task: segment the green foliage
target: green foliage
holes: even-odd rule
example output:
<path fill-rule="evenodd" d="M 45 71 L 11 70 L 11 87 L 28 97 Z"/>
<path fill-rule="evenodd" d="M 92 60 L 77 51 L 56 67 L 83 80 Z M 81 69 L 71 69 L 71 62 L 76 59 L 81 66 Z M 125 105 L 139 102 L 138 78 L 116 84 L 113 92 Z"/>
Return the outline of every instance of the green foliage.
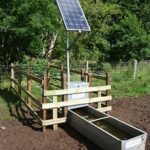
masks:
<path fill-rule="evenodd" d="M 115 24 L 120 17 L 121 15 L 121 10 L 120 10 L 118 5 L 113 5 L 108 3 L 104 3 L 101 1 L 97 1 L 97 4 L 93 3 L 93 1 L 89 2 L 85 1 L 82 1 L 82 4 L 86 13 L 86 15 L 90 24 L 91 28 L 91 33 L 87 34 L 81 42 L 82 48 L 79 52 L 82 53 L 88 50 L 89 56 L 87 59 L 98 60 L 103 61 L 108 59 L 111 45 L 110 44 L 109 40 L 109 36 L 113 29 L 113 24 Z M 80 50 L 80 45 L 79 48 Z"/>
<path fill-rule="evenodd" d="M 150 4 L 148 0 L 141 1 L 133 0 L 134 1 L 126 0 L 121 1 L 119 0 L 99 0 L 94 1 L 92 0 L 84 1 L 86 0 L 81 0 L 81 5 L 83 8 L 91 28 L 91 32 L 87 33 L 82 33 L 80 37 L 75 45 L 70 51 L 71 63 L 75 63 L 76 61 L 93 60 L 98 62 L 111 61 L 124 61 L 129 60 L 135 58 L 139 60 L 146 59 L 150 57 L 150 19 L 149 15 L 150 11 Z M 53 33 L 59 33 L 51 55 L 50 59 L 60 59 L 64 63 L 66 59 L 66 40 L 65 36 L 66 32 L 64 26 L 63 28 L 63 23 L 60 23 L 60 14 L 57 7 L 55 0 L 10 0 L 12 1 L 4 0 L 0 0 L 0 62 L 6 62 L 8 63 L 17 61 L 22 62 L 24 57 L 27 56 L 37 58 L 43 58 L 43 52 L 47 52 L 50 48 Z M 70 44 L 74 39 L 75 33 L 70 33 Z"/>
<path fill-rule="evenodd" d="M 148 35 L 144 29 L 141 22 L 138 19 L 134 14 L 127 12 L 127 14 L 125 14 L 124 18 L 119 21 L 119 23 L 114 26 L 114 29 L 111 36 L 112 37 L 114 37 L 111 40 L 112 49 L 111 47 L 110 59 L 113 60 L 121 60 L 125 61 L 129 60 L 133 58 L 140 60 L 146 58 L 147 55 L 150 49 L 150 43 L 149 45 L 150 40 Z"/>
<path fill-rule="evenodd" d="M 133 79 L 133 68 L 131 63 L 130 63 L 126 66 L 119 65 L 110 72 L 110 73 L 112 77 L 112 82 L 111 80 L 112 88 L 112 95 L 115 97 L 121 97 L 134 96 L 138 96 L 148 94 L 150 94 L 150 79 L 149 75 L 150 71 L 150 67 L 149 63 L 144 62 L 140 62 L 138 66 L 138 70 L 137 75 L 135 79 Z"/>
<path fill-rule="evenodd" d="M 101 73 L 103 72 L 101 71 L 108 72 L 111 77 L 111 87 L 112 85 L 111 92 L 112 96 L 118 98 L 123 97 L 127 97 L 132 96 L 130 97 L 135 97 L 143 95 L 150 94 L 150 75 L 149 77 L 150 71 L 150 63 L 142 61 L 138 63 L 136 78 L 134 80 L 133 76 L 134 72 L 133 65 L 131 62 L 126 63 L 122 62 L 116 64 L 104 63 L 103 62 L 101 70 L 100 74 Z M 105 85 L 105 83 L 98 79 L 93 79 L 93 86 L 104 85 Z M 97 68 L 98 64 L 95 64 L 96 69 L 95 67 L 96 72 L 98 72 Z"/>
<path fill-rule="evenodd" d="M 48 48 L 49 42 L 49 36 L 51 33 L 56 31 L 56 27 L 58 28 L 60 23 L 59 22 L 59 17 L 57 8 L 55 5 L 54 1 L 42 0 L 36 0 L 38 1 L 32 0 L 25 0 L 27 1 L 21 0 L 12 0 L 7 3 L 3 0 L 0 4 L 0 10 L 1 14 L 0 16 L 1 20 L 0 25 L 0 49 L 3 56 L 4 57 L 0 61 L 7 60 L 9 64 L 9 62 L 21 60 L 25 54 L 30 56 L 33 57 L 41 57 L 44 50 Z"/>

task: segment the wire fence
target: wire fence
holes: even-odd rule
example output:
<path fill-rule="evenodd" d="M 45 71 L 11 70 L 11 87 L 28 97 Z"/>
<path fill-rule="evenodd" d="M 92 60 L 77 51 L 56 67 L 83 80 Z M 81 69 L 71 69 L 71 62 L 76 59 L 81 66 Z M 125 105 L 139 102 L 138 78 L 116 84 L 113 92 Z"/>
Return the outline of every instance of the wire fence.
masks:
<path fill-rule="evenodd" d="M 10 70 L 10 66 L 8 65 L 0 65 L 0 88 L 7 87 L 8 87 L 8 86 L 10 82 L 9 83 Z"/>
<path fill-rule="evenodd" d="M 126 62 L 112 62 L 98 63 L 91 61 L 88 62 L 88 67 L 91 73 L 98 74 L 100 75 L 107 72 L 112 76 L 112 78 L 117 74 L 118 77 L 122 79 L 126 77 L 124 76 L 136 78 L 143 76 L 150 76 L 150 61 L 144 61 L 138 62 L 134 61 Z M 17 65 L 20 69 L 26 71 L 30 70 L 34 75 L 39 76 L 43 76 L 45 72 L 46 74 L 47 68 L 47 64 L 32 64 L 28 65 L 24 64 L 21 64 Z M 10 77 L 10 65 L 0 65 L 0 87 L 2 83 Z M 87 63 L 83 62 L 81 63 L 77 63 L 71 66 L 71 69 L 78 70 L 76 71 L 81 71 L 81 68 L 85 68 L 86 64 Z M 51 68 L 50 71 L 51 76 L 56 77 L 61 77 L 61 68 L 60 70 L 53 68 Z M 71 73 L 72 78 L 74 78 L 76 79 L 78 75 L 72 74 Z M 62 67 L 60 66 L 59 66 L 60 68 Z"/>

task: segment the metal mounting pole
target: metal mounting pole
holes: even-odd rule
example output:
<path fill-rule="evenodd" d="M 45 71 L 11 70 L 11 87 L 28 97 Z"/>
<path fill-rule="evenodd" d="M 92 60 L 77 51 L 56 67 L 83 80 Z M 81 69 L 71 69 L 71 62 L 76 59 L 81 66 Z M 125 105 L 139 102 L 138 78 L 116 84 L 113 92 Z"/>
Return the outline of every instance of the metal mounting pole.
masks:
<path fill-rule="evenodd" d="M 70 64 L 69 60 L 70 62 L 69 57 L 69 32 L 66 32 L 66 38 L 67 46 L 66 44 L 67 57 L 67 80 L 69 84 L 70 81 Z"/>

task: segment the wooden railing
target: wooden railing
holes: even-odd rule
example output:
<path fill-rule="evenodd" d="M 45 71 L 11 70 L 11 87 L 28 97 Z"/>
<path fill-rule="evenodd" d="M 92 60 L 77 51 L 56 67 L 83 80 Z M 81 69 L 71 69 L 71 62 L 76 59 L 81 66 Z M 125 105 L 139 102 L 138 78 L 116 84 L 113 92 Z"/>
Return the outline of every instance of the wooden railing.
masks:
<path fill-rule="evenodd" d="M 81 81 L 89 82 L 89 86 L 92 86 L 93 84 L 92 80 L 93 81 L 95 79 L 101 80 L 105 81 L 105 85 L 109 85 L 110 83 L 111 78 L 110 77 L 108 73 L 106 73 L 102 75 L 91 73 L 90 72 L 89 67 L 88 69 L 88 65 L 86 62 L 85 68 L 81 68 L 80 72 L 79 70 L 77 70 L 71 69 L 70 72 L 71 73 L 75 75 L 80 75 Z M 48 64 L 47 75 L 49 79 L 52 78 L 53 80 L 60 81 L 60 82 L 59 86 L 55 84 L 53 84 L 53 86 L 64 89 L 65 86 L 62 84 L 66 84 L 67 80 L 65 79 L 67 78 L 66 71 L 67 70 L 65 66 L 64 68 L 64 65 L 60 65 L 62 66 L 60 67 L 53 65 L 51 65 L 50 63 Z M 60 78 L 51 76 L 50 73 L 50 69 L 52 68 L 57 69 L 58 72 L 61 72 L 61 76 Z M 106 95 L 108 95 L 109 90 L 108 92 L 107 90 Z"/>
<path fill-rule="evenodd" d="M 102 91 L 106 91 L 111 89 L 111 86 L 109 85 L 105 86 L 91 87 L 85 88 L 69 89 L 59 90 L 55 90 L 49 91 L 51 90 L 46 90 L 44 91 L 44 95 L 45 97 L 50 96 L 54 97 L 53 98 L 53 102 L 51 103 L 46 103 L 42 104 L 42 109 L 49 110 L 47 109 L 52 109 L 53 111 L 53 118 L 49 120 L 43 122 L 43 125 L 53 125 L 51 124 L 55 122 L 55 125 L 53 127 L 55 131 L 57 128 L 57 124 L 61 123 L 66 122 L 66 116 L 61 117 L 63 118 L 58 118 L 57 113 L 57 112 L 59 108 L 63 108 L 65 107 L 79 105 L 84 104 L 99 103 L 98 107 L 97 109 L 102 112 L 106 112 L 111 110 L 111 106 L 107 106 L 103 107 L 100 105 L 100 103 L 108 101 L 109 101 L 113 98 L 109 95 L 110 96 L 103 96 L 101 95 Z M 58 100 L 58 96 L 71 95 L 85 93 L 93 93 L 97 92 L 97 96 L 92 98 L 88 98 L 72 100 L 63 101 L 59 102 Z"/>
<path fill-rule="evenodd" d="M 48 90 L 48 84 L 50 79 L 51 81 L 51 76 L 49 70 L 47 70 L 47 73 L 42 77 L 38 77 L 34 75 L 29 71 L 24 71 L 19 68 L 12 65 L 11 68 L 11 77 L 10 77 L 12 84 L 11 84 L 13 88 L 20 97 L 23 103 L 25 104 L 28 109 L 28 113 L 33 115 L 38 121 L 41 126 L 42 126 L 44 133 L 46 129 L 46 126 L 53 125 L 53 129 L 56 130 L 58 125 L 58 124 L 67 122 L 67 111 L 69 106 L 71 106 L 83 104 L 93 104 L 97 103 L 98 105 L 96 106 L 99 111 L 103 112 L 107 112 L 111 110 L 111 106 L 103 105 L 101 104 L 104 102 L 110 101 L 112 98 L 109 91 L 110 91 L 111 87 L 107 81 L 107 85 L 101 86 L 83 88 L 71 89 L 67 89 L 67 85 L 66 76 L 65 72 L 63 71 L 63 67 L 61 68 L 62 70 L 62 76 L 59 80 L 61 83 L 61 90 Z M 68 99 L 68 95 L 81 94 L 83 93 L 87 93 L 89 94 L 89 98 L 79 99 L 81 98 L 71 101 Z M 41 96 L 41 98 L 37 98 L 32 92 L 33 88 L 33 81 L 39 84 L 40 84 Z M 22 75 L 26 77 L 27 81 L 27 87 L 25 88 L 22 84 L 22 79 L 21 77 Z M 52 118 L 49 118 L 49 111 L 47 110 L 51 110 L 52 114 Z M 37 113 L 37 109 L 42 112 L 42 117 Z M 84 73 L 85 74 L 88 75 L 87 78 L 88 80 L 92 75 L 88 73 Z M 23 94 L 22 92 L 27 95 L 27 99 L 23 98 Z M 61 111 L 62 109 L 60 116 L 62 117 L 58 117 L 59 111 L 61 107 Z M 51 102 L 48 101 L 48 99 L 51 99 Z M 101 94 L 105 92 L 107 94 Z M 16 79 L 16 74 L 18 75 Z M 81 74 L 83 74 L 83 73 L 82 71 Z M 34 108 L 33 106 L 34 103 Z"/>

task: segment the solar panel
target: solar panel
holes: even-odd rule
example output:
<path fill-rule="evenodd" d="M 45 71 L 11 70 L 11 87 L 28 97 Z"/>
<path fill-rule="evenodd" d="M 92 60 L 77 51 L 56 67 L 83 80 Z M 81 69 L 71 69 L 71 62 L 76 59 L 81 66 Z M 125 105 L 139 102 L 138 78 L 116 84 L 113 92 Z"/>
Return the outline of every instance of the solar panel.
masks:
<path fill-rule="evenodd" d="M 65 26 L 67 31 L 90 31 L 90 27 L 87 21 L 83 11 L 78 0 L 56 0 L 57 2 L 57 4 L 61 13 Z"/>

